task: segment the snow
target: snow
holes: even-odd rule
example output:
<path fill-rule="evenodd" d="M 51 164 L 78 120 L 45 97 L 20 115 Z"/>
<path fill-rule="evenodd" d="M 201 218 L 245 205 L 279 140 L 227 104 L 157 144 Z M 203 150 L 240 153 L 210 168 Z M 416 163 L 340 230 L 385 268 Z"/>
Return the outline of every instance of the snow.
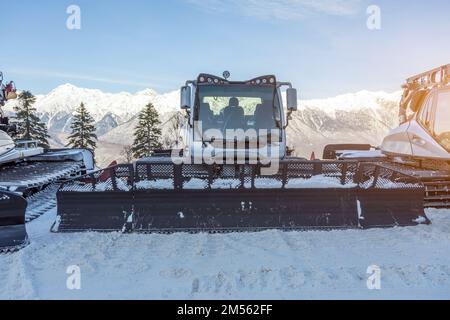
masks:
<path fill-rule="evenodd" d="M 96 192 L 110 191 L 114 191 L 112 179 L 108 178 L 105 182 L 99 182 L 95 184 L 95 190 L 93 184 L 89 183 L 80 183 L 76 182 L 73 184 L 68 184 L 64 185 L 63 190 L 66 191 L 89 192 L 98 191 Z M 120 179 L 116 179 L 116 185 L 118 190 L 123 191 L 130 191 L 132 187 L 124 181 Z"/>
<path fill-rule="evenodd" d="M 398 183 L 380 177 L 377 181 L 376 187 L 379 189 L 397 189 L 402 186 L 400 185 L 402 184 Z M 361 188 L 367 189 L 372 187 L 375 181 L 375 177 L 371 177 L 371 178 L 361 184 Z M 423 187 L 419 184 L 409 183 L 406 185 L 410 188 L 419 188 Z"/>
<path fill-rule="evenodd" d="M 326 99 L 314 99 L 302 101 L 300 103 L 301 108 L 310 107 L 316 107 L 328 112 L 332 113 L 336 111 L 354 111 L 363 108 L 368 108 L 376 112 L 380 110 L 379 100 L 390 101 L 400 101 L 402 93 L 402 91 L 398 91 L 391 93 L 387 93 L 383 91 L 373 92 L 364 90 L 354 93 L 349 93 Z"/>
<path fill-rule="evenodd" d="M 147 89 L 133 93 L 125 92 L 113 93 L 103 92 L 97 89 L 83 88 L 67 83 L 57 87 L 47 94 L 43 95 L 36 95 L 36 108 L 38 112 L 42 114 L 47 113 L 51 118 L 57 116 L 62 113 L 73 113 L 82 101 L 97 122 L 109 114 L 114 115 L 119 118 L 121 123 L 127 122 L 135 116 L 144 106 L 150 102 L 154 104 L 159 113 L 164 113 L 172 111 L 177 111 L 179 107 L 179 99 L 180 93 L 178 89 L 164 94 L 160 94 L 152 89 Z M 383 91 L 374 92 L 364 90 L 354 93 L 348 93 L 329 98 L 304 100 L 299 101 L 300 110 L 307 108 L 317 108 L 333 115 L 335 111 L 357 111 L 363 108 L 371 109 L 376 112 L 380 112 L 380 101 L 392 101 L 399 102 L 402 94 L 401 90 L 389 94 Z M 6 111 L 11 112 L 18 101 L 13 100 L 7 103 L 5 107 Z M 321 120 L 316 125 L 322 125 Z"/>
<path fill-rule="evenodd" d="M 343 186 L 340 182 L 339 179 L 335 178 L 318 175 L 307 179 L 299 178 L 290 178 L 287 183 L 285 187 L 287 189 L 293 189 L 316 188 L 354 188 L 358 185 L 350 183 Z M 269 178 L 255 178 L 255 188 L 260 189 L 282 189 L 282 181 L 277 179 Z M 250 183 L 246 183 L 246 187 L 250 187 Z"/>
<path fill-rule="evenodd" d="M 59 86 L 46 95 L 37 95 L 35 107 L 40 114 L 48 114 L 51 122 L 52 118 L 64 113 L 72 114 L 82 101 L 96 121 L 101 121 L 107 114 L 112 114 L 119 118 L 121 123 L 128 121 L 141 111 L 145 105 L 152 102 L 160 114 L 171 111 L 177 111 L 179 104 L 179 92 L 178 90 L 165 94 L 159 94 L 154 90 L 148 89 L 134 93 L 123 92 L 117 93 L 108 93 L 95 89 L 80 88 L 70 84 L 65 84 Z M 6 104 L 5 110 L 11 112 L 17 101 L 11 101 Z"/>
<path fill-rule="evenodd" d="M 179 90 L 175 90 L 166 94 L 158 94 L 153 89 L 148 89 L 134 93 L 121 92 L 112 94 L 93 89 L 79 88 L 70 84 L 66 84 L 58 87 L 46 95 L 37 96 L 36 108 L 41 118 L 48 126 L 53 146 L 58 147 L 65 145 L 67 135 L 70 131 L 70 125 L 75 108 L 83 101 L 96 121 L 99 137 L 98 148 L 96 154 L 97 163 L 101 166 L 108 166 L 113 160 L 125 161 L 124 157 L 120 154 L 123 148 L 133 143 L 133 134 L 137 121 L 137 115 L 147 103 L 152 102 L 160 113 L 163 124 L 179 109 Z M 345 142 L 370 144 L 378 146 L 389 130 L 398 125 L 398 106 L 401 96 L 401 91 L 392 93 L 361 91 L 354 93 L 350 93 L 324 99 L 316 99 L 299 101 L 299 111 L 293 114 L 293 118 L 288 128 L 288 145 L 296 150 L 296 155 L 302 157 L 309 158 L 313 150 L 317 156 L 321 154 L 325 145 Z M 18 100 L 12 100 L 7 103 L 4 109 L 7 114 L 13 114 L 13 108 Z M 170 136 L 170 126 L 166 124 L 163 128 L 163 136 Z"/>
<path fill-rule="evenodd" d="M 349 150 L 345 151 L 339 152 L 340 154 L 339 158 L 344 159 L 367 158 L 386 158 L 386 157 L 381 150 L 360 151 L 354 151 Z"/>
<path fill-rule="evenodd" d="M 271 178 L 255 178 L 254 184 L 256 189 L 278 189 L 282 188 L 282 182 L 279 180 Z"/>
<path fill-rule="evenodd" d="M 413 221 L 417 223 L 420 224 L 425 224 L 427 222 L 425 217 L 419 217 Z"/>
<path fill-rule="evenodd" d="M 405 228 L 319 232 L 294 232 L 268 231 L 259 233 L 146 235 L 142 234 L 99 233 L 59 234 L 49 233 L 50 226 L 55 219 L 55 212 L 48 213 L 27 226 L 31 241 L 30 245 L 17 253 L 0 256 L 0 299 L 231 299 L 450 299 L 450 210 L 427 210 L 433 224 Z M 81 290 L 69 290 L 66 286 L 68 266 L 80 266 L 81 276 Z M 381 270 L 381 290 L 367 290 L 368 266 L 377 265 Z"/>
<path fill-rule="evenodd" d="M 235 189 L 239 188 L 241 184 L 239 179 L 217 179 L 211 184 L 211 188 L 214 189 Z"/>
<path fill-rule="evenodd" d="M 143 180 L 136 183 L 135 185 L 138 190 L 158 189 L 163 190 L 167 190 L 174 189 L 173 179 L 160 179 L 156 180 Z"/>
<path fill-rule="evenodd" d="M 11 198 L 7 195 L 2 193 L 1 195 L 0 193 L 0 201 L 8 200 Z"/>
<path fill-rule="evenodd" d="M 174 189 L 173 179 L 158 179 L 152 181 L 146 180 L 137 182 L 136 186 L 138 190 L 159 189 L 167 190 Z M 211 184 L 211 188 L 216 189 L 231 189 L 240 187 L 240 181 L 236 179 L 217 179 Z M 208 181 L 204 179 L 192 178 L 184 183 L 184 189 L 199 189 L 201 190 L 207 188 L 208 185 Z"/>
<path fill-rule="evenodd" d="M 343 185 L 340 183 L 339 179 L 317 175 L 319 176 L 314 176 L 309 179 L 299 179 L 301 178 L 290 179 L 286 186 L 287 189 L 316 188 L 356 188 L 357 186 L 356 184 L 350 183 Z"/>
<path fill-rule="evenodd" d="M 184 182 L 183 188 L 186 189 L 195 189 L 193 190 L 202 189 L 206 189 L 208 185 L 208 181 L 203 179 L 196 178 L 192 178 L 188 181 Z"/>
<path fill-rule="evenodd" d="M 109 186 L 113 186 L 112 181 L 110 177 L 102 186 L 102 183 L 97 184 L 96 188 L 98 192 L 99 191 L 100 191 L 111 190 Z M 125 191 L 130 191 L 130 186 L 122 180 L 120 179 L 116 179 L 116 185 L 118 190 Z M 103 186 L 106 189 L 104 190 L 103 190 Z"/>
<path fill-rule="evenodd" d="M 343 186 L 337 178 L 327 177 L 319 175 L 320 176 L 314 176 L 308 179 L 297 178 L 293 178 L 289 180 L 285 187 L 287 189 L 318 188 L 354 188 L 358 185 L 350 183 Z M 139 190 L 157 189 L 164 190 L 169 190 L 174 189 L 173 179 L 157 179 L 155 180 L 143 180 L 136 183 L 136 188 Z M 219 179 L 215 179 L 211 184 L 211 189 L 238 189 L 241 185 L 240 179 L 226 178 L 221 178 Z M 282 189 L 282 181 L 272 178 L 255 178 L 255 188 L 260 189 Z M 206 179 L 192 178 L 184 183 L 184 189 L 202 190 L 208 188 L 208 182 Z M 251 183 L 247 180 L 244 185 L 247 188 L 251 188 Z M 96 188 L 100 191 L 99 187 Z"/>

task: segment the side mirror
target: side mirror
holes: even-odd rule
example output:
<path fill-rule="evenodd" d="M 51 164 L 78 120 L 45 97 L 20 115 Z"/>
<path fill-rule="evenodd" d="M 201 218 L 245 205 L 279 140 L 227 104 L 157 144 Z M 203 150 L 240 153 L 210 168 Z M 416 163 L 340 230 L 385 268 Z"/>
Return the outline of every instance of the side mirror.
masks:
<path fill-rule="evenodd" d="M 180 106 L 182 110 L 190 110 L 191 108 L 191 87 L 189 86 L 183 86 L 181 89 L 181 101 Z"/>
<path fill-rule="evenodd" d="M 287 108 L 289 112 L 297 111 L 298 107 L 298 103 L 297 90 L 292 88 L 288 88 L 286 92 L 287 100 Z"/>

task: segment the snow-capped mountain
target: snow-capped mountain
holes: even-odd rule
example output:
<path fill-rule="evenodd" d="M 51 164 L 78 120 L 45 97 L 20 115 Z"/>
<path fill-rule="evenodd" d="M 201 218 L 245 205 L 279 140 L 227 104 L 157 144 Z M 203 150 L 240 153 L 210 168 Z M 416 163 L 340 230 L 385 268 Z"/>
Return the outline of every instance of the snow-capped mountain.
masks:
<path fill-rule="evenodd" d="M 70 124 L 74 110 L 83 102 L 96 121 L 97 133 L 99 140 L 97 155 L 97 159 L 100 165 L 104 165 L 116 159 L 122 160 L 121 152 L 124 146 L 132 144 L 133 138 L 133 132 L 136 122 L 136 116 L 148 102 L 152 102 L 160 113 L 163 121 L 167 120 L 174 111 L 178 110 L 179 100 L 179 91 L 175 91 L 165 94 L 159 94 L 153 90 L 147 89 L 134 94 L 123 92 L 114 94 L 110 93 L 105 93 L 99 90 L 79 88 L 69 84 L 65 84 L 56 88 L 47 95 L 37 96 L 36 108 L 40 115 L 43 122 L 47 123 L 52 139 L 52 144 L 59 147 L 64 145 L 66 136 L 70 131 Z M 295 148 L 297 155 L 308 157 L 313 151 L 320 157 L 325 145 L 331 143 L 369 143 L 373 145 L 379 145 L 388 131 L 397 125 L 398 104 L 401 96 L 401 92 L 392 93 L 362 91 L 330 98 L 299 101 L 299 111 L 294 114 L 288 130 L 288 143 Z M 5 110 L 11 112 L 15 101 L 6 105 Z"/>
<path fill-rule="evenodd" d="M 98 135 L 101 135 L 133 118 L 147 103 L 152 102 L 160 114 L 168 113 L 175 110 L 179 103 L 179 92 L 175 91 L 167 94 L 159 95 L 154 90 L 148 89 L 133 94 L 125 92 L 117 93 L 105 93 L 99 90 L 91 89 L 79 88 L 70 84 L 64 84 L 51 91 L 49 94 L 36 96 L 36 102 L 35 106 L 40 115 L 42 120 L 47 123 L 50 131 L 55 133 L 62 132 L 69 132 L 72 115 L 76 108 L 83 102 L 97 123 Z M 6 111 L 11 111 L 16 100 L 6 106 Z"/>
<path fill-rule="evenodd" d="M 288 143 L 295 148 L 297 155 L 308 157 L 314 151 L 317 157 L 322 155 L 322 151 L 325 145 L 337 143 L 368 143 L 374 146 L 380 145 L 383 138 L 390 130 L 398 125 L 398 107 L 401 96 L 401 91 L 392 93 L 361 91 L 360 92 L 342 95 L 332 98 L 301 101 L 299 111 L 294 114 L 288 130 Z"/>

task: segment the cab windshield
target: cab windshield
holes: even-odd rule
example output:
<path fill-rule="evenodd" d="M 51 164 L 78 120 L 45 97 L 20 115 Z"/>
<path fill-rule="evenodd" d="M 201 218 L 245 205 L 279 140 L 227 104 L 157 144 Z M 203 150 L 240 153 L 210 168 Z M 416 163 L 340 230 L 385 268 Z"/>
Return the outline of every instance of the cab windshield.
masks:
<path fill-rule="evenodd" d="M 195 118 L 196 121 L 201 121 L 203 132 L 210 129 L 216 129 L 221 131 L 224 135 L 228 129 L 235 130 L 242 129 L 246 131 L 249 129 L 255 129 L 257 133 L 264 129 L 269 132 L 272 130 L 279 130 L 281 117 L 281 112 L 279 104 L 277 91 L 274 86 L 263 86 L 233 85 L 229 85 L 203 86 L 199 86 L 197 98 Z"/>
<path fill-rule="evenodd" d="M 450 90 L 446 90 L 448 91 L 443 91 L 438 94 L 438 98 L 436 108 L 435 120 L 434 127 L 434 132 L 437 139 L 440 144 L 450 153 Z"/>

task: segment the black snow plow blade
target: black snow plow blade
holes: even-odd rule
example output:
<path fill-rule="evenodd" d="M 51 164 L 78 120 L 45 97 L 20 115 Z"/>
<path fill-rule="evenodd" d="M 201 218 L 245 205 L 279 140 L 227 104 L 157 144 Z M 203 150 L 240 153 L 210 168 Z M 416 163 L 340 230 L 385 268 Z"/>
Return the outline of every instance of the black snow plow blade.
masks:
<path fill-rule="evenodd" d="M 410 226 L 429 222 L 424 212 L 424 187 L 413 178 L 376 164 L 345 161 L 338 162 L 288 160 L 280 162 L 277 174 L 268 176 L 262 175 L 262 165 L 231 165 L 215 166 L 193 165 L 175 165 L 169 162 L 141 162 L 134 165 L 121 165 L 103 170 L 65 183 L 58 192 L 58 219 L 53 230 L 63 232 L 96 231 L 170 232 L 212 232 L 257 231 L 271 229 L 293 230 L 316 229 L 365 228 L 381 227 Z"/>
<path fill-rule="evenodd" d="M 0 191 L 0 253 L 18 250 L 28 244 L 28 238 L 25 226 L 25 212 L 27 204 L 25 199 L 15 194 L 7 192 Z"/>

